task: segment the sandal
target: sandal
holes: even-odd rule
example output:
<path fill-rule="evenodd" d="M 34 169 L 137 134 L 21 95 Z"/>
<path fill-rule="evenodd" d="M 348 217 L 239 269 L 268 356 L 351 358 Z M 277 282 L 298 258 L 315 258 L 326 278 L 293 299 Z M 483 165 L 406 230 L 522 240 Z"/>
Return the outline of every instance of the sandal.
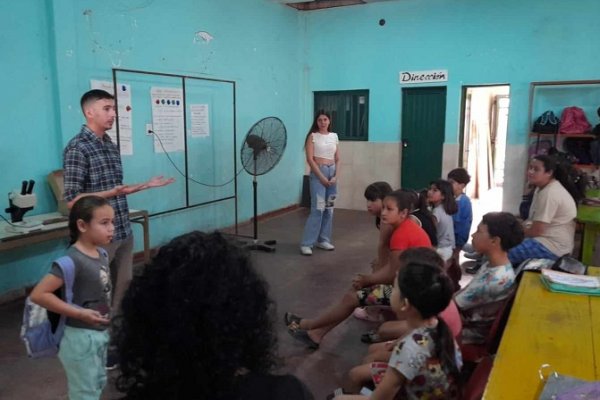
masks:
<path fill-rule="evenodd" d="M 298 327 L 300 326 L 300 322 L 302 318 L 292 313 L 288 312 L 287 311 L 284 315 L 284 321 L 286 325 L 286 326 L 291 327 L 289 326 L 295 323 Z"/>
<path fill-rule="evenodd" d="M 288 333 L 295 339 L 303 343 L 310 349 L 311 349 L 315 350 L 319 348 L 319 343 L 316 342 L 311 339 L 307 331 L 299 328 L 288 328 Z"/>
<path fill-rule="evenodd" d="M 361 340 L 363 343 L 367 343 L 369 344 L 381 342 L 381 339 L 376 330 L 371 330 L 361 335 Z"/>

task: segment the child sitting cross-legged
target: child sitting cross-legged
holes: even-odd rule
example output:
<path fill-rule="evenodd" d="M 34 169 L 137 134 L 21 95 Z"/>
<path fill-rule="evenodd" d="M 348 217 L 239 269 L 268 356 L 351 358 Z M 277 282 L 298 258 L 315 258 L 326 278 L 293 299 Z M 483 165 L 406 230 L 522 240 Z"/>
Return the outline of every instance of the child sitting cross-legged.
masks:
<path fill-rule="evenodd" d="M 343 296 L 342 300 L 316 318 L 312 319 L 302 318 L 291 313 L 285 313 L 284 320 L 290 334 L 296 339 L 306 344 L 309 348 L 316 349 L 325 335 L 332 329 L 347 318 L 357 306 L 389 305 L 389 300 L 394 277 L 399 267 L 399 262 L 398 258 L 401 252 L 411 247 L 432 247 L 426 232 L 408 217 L 412 208 L 412 199 L 409 193 L 397 190 L 384 197 L 380 220 L 385 224 L 391 225 L 394 229 L 389 242 L 390 250 L 389 263 L 369 275 L 358 274 L 353 280 L 351 289 Z"/>
<path fill-rule="evenodd" d="M 408 326 L 408 333 L 397 342 L 382 375 L 374 365 L 371 370 L 376 387 L 370 398 L 375 400 L 431 398 L 440 399 L 457 399 L 460 393 L 459 376 L 462 363 L 460 353 L 448 327 L 438 314 L 447 307 L 452 298 L 453 284 L 438 263 L 429 263 L 425 261 L 410 261 L 398 271 L 391 297 L 391 305 L 398 317 L 405 320 Z M 361 395 L 337 395 L 335 399 L 367 399 L 368 397 Z"/>

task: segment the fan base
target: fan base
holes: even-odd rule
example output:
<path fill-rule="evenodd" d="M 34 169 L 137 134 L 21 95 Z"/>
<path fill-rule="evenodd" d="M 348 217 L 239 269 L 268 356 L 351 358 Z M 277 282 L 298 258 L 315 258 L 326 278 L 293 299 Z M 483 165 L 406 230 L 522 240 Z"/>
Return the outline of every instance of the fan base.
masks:
<path fill-rule="evenodd" d="M 248 250 L 256 250 L 268 252 L 275 252 L 276 248 L 271 246 L 277 243 L 276 242 L 275 240 L 264 241 L 265 245 L 258 242 L 255 242 L 251 244 L 245 245 L 244 248 Z"/>

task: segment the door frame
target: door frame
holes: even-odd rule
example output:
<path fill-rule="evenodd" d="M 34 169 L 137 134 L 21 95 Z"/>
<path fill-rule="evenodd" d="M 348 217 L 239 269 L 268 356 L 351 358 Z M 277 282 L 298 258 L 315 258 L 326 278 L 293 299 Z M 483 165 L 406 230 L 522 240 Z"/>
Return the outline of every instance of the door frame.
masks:
<path fill-rule="evenodd" d="M 459 152 L 458 165 L 462 168 L 464 165 L 464 154 L 465 150 L 464 147 L 465 119 L 467 99 L 467 93 L 468 89 L 475 88 L 479 88 L 501 86 L 508 86 L 510 91 L 511 87 L 510 83 L 497 83 L 493 84 L 486 84 L 466 85 L 462 85 L 461 92 L 461 101 L 459 121 L 459 139 L 458 137 L 459 145 Z"/>

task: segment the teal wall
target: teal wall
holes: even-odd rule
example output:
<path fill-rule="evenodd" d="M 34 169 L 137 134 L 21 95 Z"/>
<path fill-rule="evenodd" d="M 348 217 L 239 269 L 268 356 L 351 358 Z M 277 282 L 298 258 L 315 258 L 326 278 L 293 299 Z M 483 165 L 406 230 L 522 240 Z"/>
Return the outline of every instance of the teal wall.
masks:
<path fill-rule="evenodd" d="M 295 10 L 269 0 L 234 1 L 188 0 L 177 1 L 25 0 L 20 2 L 0 2 L 0 21 L 1 77 L 4 94 L 0 99 L 3 111 L 0 188 L 5 192 L 18 187 L 23 179 L 35 179 L 38 204 L 32 214 L 56 211 L 56 204 L 45 179 L 48 172 L 62 167 L 62 150 L 67 141 L 76 134 L 84 121 L 79 106 L 79 98 L 89 87 L 91 79 L 112 80 L 112 67 L 172 73 L 236 81 L 238 151 L 248 129 L 262 117 L 278 116 L 288 129 L 288 150 L 274 170 L 259 178 L 260 193 L 259 214 L 299 203 L 303 169 L 302 144 L 307 123 L 301 113 L 304 96 L 302 80 L 300 17 Z M 64 240 L 0 253 L 0 294 L 35 283 L 47 270 L 50 260 L 61 254 L 67 244 Z M 234 208 L 231 201 L 227 207 L 203 207 L 151 218 L 151 245 L 157 246 L 175 235 L 195 229 L 215 229 L 223 221 L 231 221 Z M 252 179 L 245 171 L 238 176 L 239 221 L 248 220 L 252 214 Z M 207 31 L 215 38 L 209 43 L 194 41 L 196 31 Z M 141 251 L 142 231 L 135 225 L 136 251 Z M 143 175 L 143 171 L 126 171 L 124 177 Z M 155 196 L 170 196 L 169 191 L 163 187 Z M 296 178 L 290 177 L 290 171 L 297 171 Z M 7 207 L 7 200 L 2 200 L 2 208 Z M 183 180 L 168 170 L 169 175 Z M 145 128 L 138 125 L 133 130 Z"/>
<path fill-rule="evenodd" d="M 600 54 L 600 25 L 597 18 L 600 13 L 600 2 L 596 0 L 583 0 L 576 3 L 566 0 L 507 0 L 501 1 L 459 0 L 429 0 L 425 1 L 393 1 L 307 13 L 309 90 L 370 89 L 370 141 L 392 142 L 400 140 L 400 95 L 402 86 L 398 82 L 398 71 L 444 69 L 449 71 L 448 88 L 445 143 L 458 143 L 461 89 L 463 85 L 510 84 L 511 103 L 508 137 L 508 144 L 526 143 L 529 88 L 530 81 L 600 79 L 597 59 Z M 378 23 L 381 18 L 387 21 L 383 27 Z M 591 120 L 596 121 L 596 115 L 587 113 Z M 596 104 L 600 106 L 600 97 L 596 96 Z"/>
<path fill-rule="evenodd" d="M 36 179 L 38 202 L 35 213 L 55 211 L 55 202 L 44 179 L 47 173 L 62 166 L 61 150 L 83 122 L 78 103 L 80 95 L 89 88 L 89 79 L 111 80 L 111 67 L 127 68 L 233 80 L 237 83 L 237 128 L 239 145 L 247 129 L 260 118 L 272 115 L 282 118 L 288 129 L 288 146 L 280 165 L 260 179 L 259 213 L 298 203 L 304 162 L 302 142 L 312 114 L 312 90 L 370 89 L 370 141 L 395 142 L 401 138 L 399 70 L 447 69 L 449 73 L 445 143 L 457 143 L 462 85 L 511 84 L 508 144 L 526 144 L 529 81 L 572 80 L 600 78 L 597 59 L 600 52 L 600 1 L 579 0 L 575 8 L 570 0 L 514 0 L 496 1 L 460 0 L 394 1 L 302 13 L 271 0 L 181 0 L 176 2 L 136 0 L 120 1 L 90 0 L 25 0 L 18 2 L 0 2 L 0 78 L 5 92 L 0 101 L 3 112 L 0 187 L 5 193 L 18 186 L 21 179 Z M 32 284 L 42 276 L 52 258 L 60 254 L 66 245 L 62 240 L 0 254 L 0 294 Z M 152 246 L 158 245 L 174 235 L 194 229 L 214 228 L 214 209 L 203 207 L 151 219 Z M 239 178 L 240 220 L 251 217 L 251 178 L 243 172 Z M 196 31 L 208 31 L 215 39 L 208 44 L 193 41 Z M 141 250 L 141 233 L 136 226 L 136 251 Z M 377 23 L 382 17 L 388 22 L 383 27 Z"/>

